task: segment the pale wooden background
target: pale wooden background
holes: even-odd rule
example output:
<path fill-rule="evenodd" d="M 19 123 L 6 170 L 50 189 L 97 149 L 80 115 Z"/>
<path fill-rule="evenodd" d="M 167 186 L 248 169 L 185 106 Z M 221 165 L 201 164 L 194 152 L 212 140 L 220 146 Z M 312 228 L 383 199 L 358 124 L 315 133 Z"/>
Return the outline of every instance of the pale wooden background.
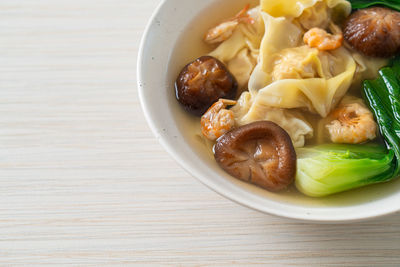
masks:
<path fill-rule="evenodd" d="M 304 224 L 261 214 L 238 205 L 221 197 L 198 182 L 179 167 L 159 145 L 147 127 L 138 100 L 136 86 L 136 62 L 139 40 L 149 17 L 160 0 L 0 0 L 0 265 L 88 265 L 97 266 L 120 264 L 190 266 L 210 265 L 221 266 L 261 264 L 312 266 L 398 266 L 400 261 L 400 215 L 352 225 L 326 225 Z"/>

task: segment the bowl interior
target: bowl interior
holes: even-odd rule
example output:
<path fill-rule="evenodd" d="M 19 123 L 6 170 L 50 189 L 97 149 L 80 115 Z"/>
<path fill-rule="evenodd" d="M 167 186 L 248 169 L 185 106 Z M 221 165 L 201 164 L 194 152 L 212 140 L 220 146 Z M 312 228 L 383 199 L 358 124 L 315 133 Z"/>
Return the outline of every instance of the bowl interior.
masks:
<path fill-rule="evenodd" d="M 226 0 L 213 0 L 193 1 L 167 0 L 160 5 L 150 22 L 142 41 L 138 63 L 138 74 L 139 92 L 142 106 L 149 124 L 157 138 L 171 155 L 188 171 L 205 184 L 224 196 L 249 207 L 268 213 L 290 218 L 322 222 L 337 222 L 361 220 L 395 212 L 399 210 L 400 197 L 400 179 L 387 183 L 370 186 L 323 198 L 312 198 L 302 195 L 293 187 L 282 193 L 272 193 L 233 178 L 224 172 L 216 163 L 209 147 L 197 135 L 199 131 L 199 119 L 189 115 L 183 110 L 175 99 L 174 90 L 174 82 L 181 69 L 189 62 L 209 52 L 211 48 L 203 43 L 202 38 L 207 30 L 222 20 L 231 17 L 248 2 L 255 6 L 260 1 Z"/>

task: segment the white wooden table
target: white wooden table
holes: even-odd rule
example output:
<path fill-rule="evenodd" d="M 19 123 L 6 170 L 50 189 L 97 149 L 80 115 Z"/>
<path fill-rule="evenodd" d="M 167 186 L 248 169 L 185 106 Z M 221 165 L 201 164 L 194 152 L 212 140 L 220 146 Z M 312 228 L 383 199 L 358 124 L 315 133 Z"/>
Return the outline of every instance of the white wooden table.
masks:
<path fill-rule="evenodd" d="M 400 214 L 369 222 L 350 225 L 326 225 L 304 224 L 259 213 L 240 206 L 219 196 L 198 182 L 178 166 L 156 141 L 146 124 L 138 100 L 136 86 L 136 60 L 140 37 L 149 18 L 160 0 L 0 0 L 0 265 L 88 265 L 97 266 L 120 264 L 187 266 L 211 265 L 220 266 L 263 264 L 301 266 L 400 266 Z"/>

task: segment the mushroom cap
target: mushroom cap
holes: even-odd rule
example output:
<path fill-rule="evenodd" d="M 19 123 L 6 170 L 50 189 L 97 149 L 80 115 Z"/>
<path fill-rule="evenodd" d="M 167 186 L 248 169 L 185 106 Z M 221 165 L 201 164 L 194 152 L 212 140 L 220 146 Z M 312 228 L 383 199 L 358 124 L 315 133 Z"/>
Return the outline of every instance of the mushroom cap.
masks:
<path fill-rule="evenodd" d="M 175 84 L 176 96 L 177 100 L 182 104 L 185 109 L 195 115 L 200 116 L 204 114 L 210 106 L 221 98 L 228 99 L 234 99 L 236 96 L 238 85 L 236 80 L 222 62 L 215 58 L 210 56 L 202 56 L 184 67 L 178 77 Z"/>
<path fill-rule="evenodd" d="M 271 191 L 279 191 L 285 189 L 293 182 L 296 172 L 296 153 L 288 133 L 275 123 L 268 121 L 258 121 L 235 129 L 227 133 L 217 140 L 214 150 L 217 163 L 227 172 L 233 176 L 244 181 L 254 184 Z"/>
<path fill-rule="evenodd" d="M 345 38 L 350 45 L 357 50 L 368 56 L 379 57 L 390 57 L 396 54 L 400 51 L 400 12 L 384 7 L 373 7 L 364 9 L 358 10 L 351 15 L 346 21 L 343 29 Z"/>

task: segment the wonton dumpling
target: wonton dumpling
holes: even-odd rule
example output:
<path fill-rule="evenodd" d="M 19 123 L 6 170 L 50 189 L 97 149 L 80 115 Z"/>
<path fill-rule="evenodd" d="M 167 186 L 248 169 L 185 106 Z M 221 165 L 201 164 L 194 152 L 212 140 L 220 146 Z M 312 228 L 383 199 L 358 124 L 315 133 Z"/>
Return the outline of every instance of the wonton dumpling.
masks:
<path fill-rule="evenodd" d="M 208 55 L 215 57 L 225 64 L 238 81 L 239 87 L 242 90 L 247 88 L 249 77 L 258 61 L 260 44 L 264 33 L 264 22 L 260 15 L 260 8 L 253 8 L 247 13 L 255 20 L 255 24 L 249 24 L 241 23 L 234 31 L 231 37 L 222 43 L 213 51 Z"/>
<path fill-rule="evenodd" d="M 274 122 L 284 129 L 289 135 L 293 143 L 294 147 L 303 147 L 305 143 L 305 139 L 313 137 L 313 129 L 307 121 L 302 117 L 298 111 L 293 111 L 286 109 L 269 107 L 261 104 L 252 104 L 252 98 L 249 92 L 244 92 L 239 99 L 237 104 L 231 109 L 235 115 L 237 125 L 241 126 L 255 121 L 266 120 Z"/>
<path fill-rule="evenodd" d="M 329 113 L 346 93 L 351 86 L 356 69 L 356 64 L 351 55 L 346 49 L 341 48 L 331 52 L 322 52 L 312 48 L 303 46 L 285 51 L 281 55 L 284 59 L 286 53 L 302 59 L 298 61 L 287 61 L 281 60 L 280 63 L 273 62 L 265 67 L 268 69 L 267 73 L 260 62 L 255 69 L 250 80 L 249 87 L 254 99 L 254 103 L 261 103 L 266 106 L 284 108 L 307 108 L 309 111 L 320 114 L 323 118 Z M 267 86 L 260 88 L 261 86 L 267 84 Z M 284 79 L 276 80 L 283 77 Z"/>
<path fill-rule="evenodd" d="M 265 32 L 260 49 L 260 61 L 253 72 L 249 82 L 249 90 L 253 98 L 253 103 L 257 105 L 261 104 L 266 106 L 278 108 L 305 108 L 312 112 L 317 113 L 325 117 L 340 100 L 351 86 L 357 66 L 350 52 L 343 47 L 332 51 L 321 51 L 304 45 L 303 38 L 305 31 L 301 24 L 285 17 L 275 17 L 262 11 L 265 27 Z M 327 15 L 326 9 L 334 3 L 338 4 L 345 1 L 327 1 L 317 3 L 325 5 L 325 9 L 318 7 L 313 12 L 322 12 L 322 17 Z M 274 3 L 277 1 L 263 1 L 264 5 Z M 312 16 L 308 13 L 307 17 L 318 17 L 318 15 Z M 318 1 L 305 2 L 316 4 Z M 349 12 L 346 8 L 341 12 Z M 276 7 L 287 4 L 277 4 Z M 304 4 L 304 1 L 295 1 Z"/>

